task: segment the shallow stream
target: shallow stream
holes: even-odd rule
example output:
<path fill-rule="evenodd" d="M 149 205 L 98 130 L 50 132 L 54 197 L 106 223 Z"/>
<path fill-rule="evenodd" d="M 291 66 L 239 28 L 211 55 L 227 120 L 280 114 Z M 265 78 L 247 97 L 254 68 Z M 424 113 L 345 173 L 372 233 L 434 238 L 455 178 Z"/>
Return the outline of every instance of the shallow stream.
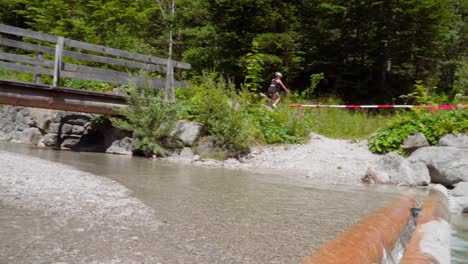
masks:
<path fill-rule="evenodd" d="M 207 263 L 298 263 L 303 256 L 311 253 L 323 243 L 334 238 L 339 233 L 391 199 L 408 190 L 388 187 L 348 186 L 317 186 L 295 177 L 288 177 L 270 174 L 260 174 L 244 171 L 195 167 L 191 166 L 124 156 L 90 153 L 79 153 L 67 151 L 56 151 L 22 145 L 1 143 L 0 149 L 73 166 L 77 169 L 113 179 L 131 190 L 133 195 L 155 210 L 157 219 L 167 224 L 159 235 L 167 245 L 164 263 L 196 263 L 194 259 L 200 259 Z M 466 259 L 466 243 L 459 239 L 467 239 L 467 218 L 455 223 L 455 237 L 460 237 L 454 244 L 454 263 L 467 263 L 462 261 Z M 195 257 L 191 259 L 180 259 L 180 251 Z"/>

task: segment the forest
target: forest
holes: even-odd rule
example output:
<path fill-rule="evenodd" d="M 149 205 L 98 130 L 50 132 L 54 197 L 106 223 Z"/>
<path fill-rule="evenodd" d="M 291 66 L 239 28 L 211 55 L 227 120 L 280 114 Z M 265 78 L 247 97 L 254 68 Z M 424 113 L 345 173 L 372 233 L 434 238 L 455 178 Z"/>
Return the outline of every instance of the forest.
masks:
<path fill-rule="evenodd" d="M 348 103 L 361 104 L 387 103 L 398 102 L 398 97 L 412 92 L 417 83 L 431 95 L 444 95 L 449 98 L 459 94 L 468 94 L 468 1 L 450 0 L 385 0 L 381 1 L 361 0 L 238 0 L 234 1 L 222 0 L 0 0 L 0 13 L 1 23 L 122 49 L 164 57 L 168 55 L 169 35 L 173 37 L 174 44 L 172 58 L 193 64 L 192 69 L 185 78 L 195 79 L 205 72 L 215 72 L 233 81 L 238 88 L 244 86 L 255 92 L 264 90 L 277 70 L 283 73 L 285 82 L 292 91 L 302 93 L 307 90 L 317 96 L 335 96 Z M 311 77 L 323 73 L 324 78 L 311 88 Z"/>

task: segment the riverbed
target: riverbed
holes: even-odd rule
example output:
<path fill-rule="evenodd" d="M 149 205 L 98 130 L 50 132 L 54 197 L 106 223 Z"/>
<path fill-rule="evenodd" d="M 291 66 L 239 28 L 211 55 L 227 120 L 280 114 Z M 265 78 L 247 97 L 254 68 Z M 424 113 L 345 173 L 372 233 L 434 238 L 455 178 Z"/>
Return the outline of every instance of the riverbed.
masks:
<path fill-rule="evenodd" d="M 124 156 L 51 150 L 22 145 L 1 143 L 0 154 L 10 157 L 10 163 L 0 161 L 2 172 L 16 166 L 23 167 L 17 182 L 8 183 L 15 188 L 42 173 L 53 180 L 59 177 L 72 177 L 62 189 L 50 187 L 53 192 L 41 191 L 35 186 L 23 186 L 19 189 L 24 192 L 26 204 L 19 202 L 0 203 L 0 259 L 9 260 L 5 263 L 94 263 L 298 263 L 303 256 L 311 253 L 323 243 L 336 237 L 339 233 L 396 196 L 409 190 L 402 188 L 382 186 L 313 185 L 301 179 L 305 177 L 285 177 L 281 175 L 215 168 L 204 168 Z M 113 204 L 111 199 L 104 203 L 93 202 L 91 208 L 85 198 L 74 200 L 77 211 L 82 213 L 70 214 L 74 210 L 46 198 L 52 192 L 56 201 L 67 200 L 76 193 L 90 193 L 96 196 L 112 197 L 121 202 Z M 12 196 L 3 187 L 1 197 Z M 36 201 L 42 201 L 38 207 L 30 207 Z M 37 190 L 28 194 L 28 188 Z M 86 183 L 78 184 L 84 178 Z"/>

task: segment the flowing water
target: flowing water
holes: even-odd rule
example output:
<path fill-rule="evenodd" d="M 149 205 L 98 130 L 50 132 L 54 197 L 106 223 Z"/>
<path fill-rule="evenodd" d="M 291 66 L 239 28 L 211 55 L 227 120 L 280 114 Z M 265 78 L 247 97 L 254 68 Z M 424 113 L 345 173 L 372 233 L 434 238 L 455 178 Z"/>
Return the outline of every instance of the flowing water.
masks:
<path fill-rule="evenodd" d="M 456 216 L 455 214 L 451 216 L 452 232 L 452 239 L 451 243 L 452 251 L 452 264 L 467 264 L 468 262 L 468 214 L 461 215 L 457 214 Z"/>
<path fill-rule="evenodd" d="M 0 144 L 0 150 L 18 153 L 73 166 L 78 169 L 115 180 L 132 191 L 132 195 L 154 209 L 159 220 L 167 224 L 157 235 L 165 246 L 164 263 L 298 263 L 303 256 L 311 253 L 323 243 L 336 237 L 339 233 L 387 202 L 407 190 L 394 187 L 340 186 L 314 186 L 296 177 L 284 177 L 284 175 L 260 174 L 244 171 L 195 167 L 191 166 L 124 156 L 64 151 L 56 151 L 15 144 Z M 460 228 L 466 230 L 466 225 L 459 225 Z"/>

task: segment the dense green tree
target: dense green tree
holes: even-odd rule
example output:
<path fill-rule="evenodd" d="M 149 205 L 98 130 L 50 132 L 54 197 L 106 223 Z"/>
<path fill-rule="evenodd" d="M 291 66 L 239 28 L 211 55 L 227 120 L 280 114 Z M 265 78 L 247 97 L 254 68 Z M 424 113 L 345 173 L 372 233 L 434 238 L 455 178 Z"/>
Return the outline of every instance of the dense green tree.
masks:
<path fill-rule="evenodd" d="M 461 91 L 466 65 L 468 34 L 467 26 L 468 2 L 457 0 L 295 0 L 291 1 L 281 0 L 174 0 L 176 6 L 175 15 L 168 18 L 160 11 L 166 1 L 152 0 L 40 0 L 0 0 L 2 22 L 8 24 L 28 27 L 32 29 L 104 45 L 161 56 L 168 56 L 169 36 L 173 33 L 173 58 L 191 63 L 194 68 L 189 72 L 193 76 L 200 76 L 203 71 L 216 71 L 234 80 L 237 85 L 246 82 L 255 86 L 257 90 L 266 86 L 274 71 L 284 71 L 286 83 L 296 91 L 309 88 L 311 74 L 324 72 L 326 78 L 318 84 L 317 92 L 335 94 L 350 102 L 357 103 L 390 102 L 399 95 L 409 93 L 417 80 L 432 92 L 452 95 L 457 91 Z"/>

